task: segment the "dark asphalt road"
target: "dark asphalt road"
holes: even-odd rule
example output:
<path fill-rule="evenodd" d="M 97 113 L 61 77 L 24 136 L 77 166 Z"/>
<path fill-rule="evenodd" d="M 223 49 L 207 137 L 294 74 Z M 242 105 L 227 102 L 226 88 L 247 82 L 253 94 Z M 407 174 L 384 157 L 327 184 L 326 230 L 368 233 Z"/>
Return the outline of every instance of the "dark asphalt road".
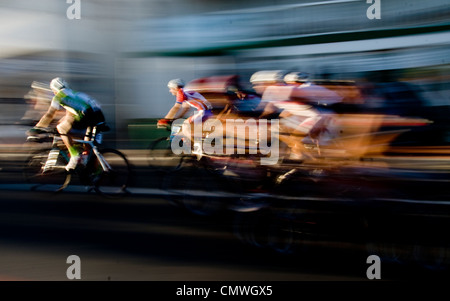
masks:
<path fill-rule="evenodd" d="M 357 270 L 358 263 L 355 258 L 341 259 L 339 265 L 328 257 L 322 259 L 312 254 L 308 259 L 282 255 L 242 244 L 233 234 L 231 216 L 224 216 L 214 219 L 190 215 L 170 205 L 164 200 L 148 197 L 128 197 L 119 201 L 106 200 L 95 195 L 78 194 L 74 193 L 50 194 L 46 192 L 2 191 L 3 198 L 0 204 L 1 279 L 34 280 L 66 280 L 66 257 L 77 254 L 82 260 L 82 280 L 160 280 L 164 281 L 223 280 L 233 281 L 266 280 L 365 280 L 364 264 L 359 265 L 362 270 Z M 335 258 L 347 257 L 342 254 Z"/>
<path fill-rule="evenodd" d="M 107 280 L 128 281 L 305 281 L 367 281 L 367 250 L 360 244 L 349 241 L 320 241 L 307 249 L 291 254 L 283 254 L 266 247 L 244 243 L 236 234 L 236 224 L 241 228 L 247 223 L 237 217 L 243 216 L 229 210 L 214 216 L 202 216 L 191 214 L 169 203 L 162 195 L 154 193 L 155 189 L 162 191 L 163 178 L 161 174 L 148 170 L 144 164 L 135 164 L 134 188 L 145 189 L 140 192 L 115 200 L 103 198 L 93 193 L 68 191 L 57 194 L 43 191 L 35 192 L 24 189 L 20 171 L 21 153 L 14 153 L 3 158 L 0 174 L 1 193 L 0 210 L 0 276 L 2 280 L 46 280 L 65 281 L 68 265 L 65 260 L 72 254 L 81 258 L 81 280 L 103 281 Z M 449 279 L 447 271 L 427 270 L 414 266 L 382 261 L 382 280 Z M 131 160 L 135 163 L 140 160 L 137 155 Z"/>

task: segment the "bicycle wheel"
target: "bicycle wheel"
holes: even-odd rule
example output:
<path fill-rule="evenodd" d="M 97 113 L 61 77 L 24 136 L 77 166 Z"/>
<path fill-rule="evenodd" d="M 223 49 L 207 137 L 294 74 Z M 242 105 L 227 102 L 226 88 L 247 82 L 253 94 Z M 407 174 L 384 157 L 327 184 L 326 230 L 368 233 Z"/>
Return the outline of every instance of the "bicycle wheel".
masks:
<path fill-rule="evenodd" d="M 71 179 L 71 174 L 66 171 L 65 167 L 68 162 L 68 159 L 65 153 L 61 150 L 60 152 L 55 165 L 44 172 L 44 167 L 51 149 L 46 149 L 42 150 L 39 150 L 31 154 L 25 162 L 23 172 L 25 183 L 32 184 L 31 189 L 34 190 L 47 190 L 57 192 L 62 190 L 67 187 Z"/>
<path fill-rule="evenodd" d="M 129 184 L 131 173 L 131 168 L 126 156 L 119 151 L 114 149 L 104 149 L 99 151 L 103 157 L 110 166 L 110 170 L 105 172 L 97 158 L 93 163 L 91 175 L 92 179 L 92 182 L 97 193 L 107 197 L 119 197 L 128 193 L 127 188 Z"/>
<path fill-rule="evenodd" d="M 180 169 L 184 158 L 183 154 L 178 155 L 174 154 L 171 148 L 171 140 L 165 137 L 157 139 L 150 143 L 149 148 L 147 159 L 148 165 L 151 170 L 158 172 L 169 172 L 174 171 Z"/>

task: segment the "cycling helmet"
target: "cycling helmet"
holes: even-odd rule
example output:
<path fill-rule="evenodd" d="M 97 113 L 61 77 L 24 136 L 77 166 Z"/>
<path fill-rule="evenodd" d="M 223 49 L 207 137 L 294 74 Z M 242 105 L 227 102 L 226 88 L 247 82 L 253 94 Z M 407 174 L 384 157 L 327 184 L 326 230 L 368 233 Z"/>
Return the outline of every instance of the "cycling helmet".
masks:
<path fill-rule="evenodd" d="M 168 82 L 168 87 L 171 88 L 181 88 L 185 86 L 185 84 L 183 80 L 178 78 L 179 79 L 173 79 Z"/>
<path fill-rule="evenodd" d="M 68 85 L 66 81 L 60 77 L 56 77 L 58 78 L 54 78 L 50 83 L 50 87 L 53 92 L 59 92 L 60 90 L 64 88 L 68 88 Z"/>
<path fill-rule="evenodd" d="M 281 82 L 283 81 L 284 73 L 286 73 L 281 70 L 269 70 L 265 71 L 260 71 L 256 72 L 251 76 L 250 81 L 253 84 L 264 83 L 269 82 Z"/>
<path fill-rule="evenodd" d="M 298 83 L 299 82 L 304 82 L 308 80 L 309 74 L 308 74 L 304 72 L 293 72 L 289 73 L 284 76 L 284 80 L 286 83 L 290 82 L 294 82 Z"/>

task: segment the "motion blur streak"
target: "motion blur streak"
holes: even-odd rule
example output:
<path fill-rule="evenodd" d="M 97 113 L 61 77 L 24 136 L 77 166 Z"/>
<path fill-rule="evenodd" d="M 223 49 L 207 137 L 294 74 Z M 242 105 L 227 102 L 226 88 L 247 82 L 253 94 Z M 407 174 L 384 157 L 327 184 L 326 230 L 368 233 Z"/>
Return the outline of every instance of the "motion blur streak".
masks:
<path fill-rule="evenodd" d="M 450 241 L 435 229 L 448 229 L 449 175 L 450 171 L 450 6 L 447 0 L 381 0 L 380 19 L 369 19 L 367 13 L 371 4 L 364 0 L 301 1 L 297 0 L 204 1 L 192 0 L 111 0 L 81 0 L 80 19 L 68 19 L 69 3 L 59 0 L 1 1 L 0 56 L 0 173 L 7 184 L 22 181 L 21 169 L 28 152 L 45 146 L 26 143 L 25 132 L 37 122 L 47 109 L 53 96 L 48 89 L 49 80 L 62 76 L 74 90 L 83 91 L 99 101 L 111 131 L 104 134 L 103 146 L 124 150 L 138 173 L 131 186 L 165 191 L 169 202 L 198 215 L 211 215 L 225 211 L 232 212 L 235 235 L 244 242 L 286 253 L 316 244 L 323 238 L 331 240 L 329 246 L 355 240 L 363 249 L 394 261 L 401 257 L 435 267 L 450 259 Z M 273 142 L 279 149 L 276 164 L 259 164 L 266 154 L 249 152 L 251 148 L 260 150 L 265 140 L 260 136 L 243 144 L 245 151 L 219 155 L 197 152 L 196 156 L 177 157 L 162 146 L 156 147 L 155 141 L 167 143 L 177 134 L 173 127 L 157 128 L 157 123 L 176 101 L 167 89 L 168 80 L 181 77 L 186 83 L 186 89 L 198 90 L 213 106 L 213 118 L 222 122 L 226 120 L 271 120 L 280 125 Z M 282 76 L 295 72 L 304 75 L 292 83 L 280 77 L 264 83 L 252 83 L 251 78 L 258 70 Z M 209 131 L 202 131 L 202 138 L 208 138 Z"/>

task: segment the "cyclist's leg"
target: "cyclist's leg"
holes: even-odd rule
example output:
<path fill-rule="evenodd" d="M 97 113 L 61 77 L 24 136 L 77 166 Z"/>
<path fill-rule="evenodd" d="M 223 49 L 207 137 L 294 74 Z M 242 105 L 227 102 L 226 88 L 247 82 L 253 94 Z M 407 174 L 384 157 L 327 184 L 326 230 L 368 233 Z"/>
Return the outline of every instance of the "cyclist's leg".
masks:
<path fill-rule="evenodd" d="M 203 124 L 206 120 L 212 116 L 212 114 L 210 110 L 201 110 L 192 116 L 191 122 L 191 126 L 193 129 L 193 152 L 198 155 L 202 154 L 203 150 Z"/>
<path fill-rule="evenodd" d="M 205 115 L 205 111 L 199 111 L 193 115 L 190 119 L 191 127 L 193 131 L 193 138 L 194 142 L 198 142 L 202 137 L 202 129 L 203 119 Z"/>
<path fill-rule="evenodd" d="M 201 119 L 197 114 L 199 113 L 197 113 L 187 119 L 183 122 L 181 131 L 183 136 L 185 140 L 184 144 L 189 146 L 192 148 L 195 143 L 198 143 L 199 138 L 201 142 L 201 132 L 197 133 L 195 126 L 200 122 L 200 128 L 201 126 Z M 196 137 L 199 136 L 200 134 L 200 137 Z"/>
<path fill-rule="evenodd" d="M 74 156 L 78 155 L 78 151 L 76 149 L 73 145 L 73 140 L 70 134 L 69 133 L 75 121 L 74 115 L 68 111 L 66 111 L 66 113 L 62 120 L 58 123 L 57 128 L 63 142 L 69 151 L 70 155 Z"/>
<path fill-rule="evenodd" d="M 299 122 L 297 116 L 290 116 L 281 119 L 280 122 L 279 140 L 288 146 L 288 154 L 291 159 L 303 159 L 303 150 L 301 141 L 306 135 L 302 132 L 295 131 Z"/>
<path fill-rule="evenodd" d="M 192 137 L 192 133 L 191 118 L 188 118 L 188 119 L 184 121 L 181 127 L 181 131 L 185 139 L 191 141 Z M 185 141 L 187 142 L 189 141 Z"/>

